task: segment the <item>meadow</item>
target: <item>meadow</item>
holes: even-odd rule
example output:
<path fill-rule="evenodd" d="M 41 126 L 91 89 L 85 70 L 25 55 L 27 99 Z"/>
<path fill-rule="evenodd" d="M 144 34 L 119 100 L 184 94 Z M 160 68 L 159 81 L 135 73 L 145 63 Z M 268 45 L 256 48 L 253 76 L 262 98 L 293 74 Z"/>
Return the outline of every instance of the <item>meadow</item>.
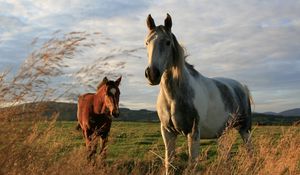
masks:
<path fill-rule="evenodd" d="M 90 162 L 87 159 L 84 142 L 81 131 L 75 129 L 76 121 L 56 121 L 55 118 L 50 121 L 41 120 L 39 121 L 19 121 L 1 122 L 0 152 L 1 158 L 1 169 L 0 174 L 162 174 L 164 170 L 163 166 L 164 148 L 163 142 L 160 133 L 160 127 L 158 122 L 132 122 L 114 121 L 110 133 L 108 145 L 104 154 L 96 156 L 94 160 Z M 300 126 L 254 126 L 252 136 L 254 148 L 253 153 L 248 153 L 243 145 L 238 133 L 233 129 L 226 132 L 218 139 L 213 139 L 201 140 L 200 150 L 201 154 L 193 166 L 188 166 L 187 144 L 184 136 L 179 136 L 178 138 L 175 161 L 173 162 L 175 174 L 289 174 L 300 174 Z"/>

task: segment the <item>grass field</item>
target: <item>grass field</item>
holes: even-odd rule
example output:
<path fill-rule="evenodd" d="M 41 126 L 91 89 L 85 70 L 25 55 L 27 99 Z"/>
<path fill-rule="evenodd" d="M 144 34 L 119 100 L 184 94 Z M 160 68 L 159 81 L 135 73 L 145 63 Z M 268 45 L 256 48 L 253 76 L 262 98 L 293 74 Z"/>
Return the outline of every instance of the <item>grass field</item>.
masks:
<path fill-rule="evenodd" d="M 136 159 L 144 159 L 156 153 L 159 155 L 164 156 L 164 146 L 162 138 L 160 132 L 160 124 L 155 122 L 130 122 L 114 121 L 111 130 L 107 152 L 107 156 L 108 160 L 127 159 L 127 158 Z M 70 151 L 79 147 L 84 147 L 85 143 L 81 131 L 75 130 L 76 122 L 64 121 L 59 121 L 55 123 L 54 133 L 50 139 L 49 137 L 49 143 L 64 143 L 68 144 L 65 150 L 59 153 L 65 154 Z M 281 133 L 288 129 L 290 126 L 258 126 L 254 128 L 253 137 L 255 138 L 259 136 L 265 136 L 267 135 L 273 138 L 279 138 Z M 209 154 L 213 156 L 216 152 L 217 143 L 217 139 L 202 139 L 200 149 L 206 149 L 207 147 L 211 147 Z M 177 141 L 177 147 L 181 148 L 179 154 L 187 154 L 187 147 L 186 138 L 180 134 Z M 237 136 L 237 140 L 234 146 L 242 145 L 242 141 L 237 132 L 233 131 Z M 300 135 L 300 129 L 299 132 Z"/>
<path fill-rule="evenodd" d="M 80 174 L 159 174 L 163 173 L 163 167 L 164 147 L 160 132 L 160 128 L 159 123 L 141 122 L 128 122 L 114 121 L 112 126 L 107 149 L 105 155 L 97 156 L 94 163 L 91 163 L 86 160 L 86 154 L 83 137 L 81 131 L 75 130 L 76 122 L 55 121 L 26 122 L 7 122 L 5 127 L 14 128 L 13 130 L 6 131 L 4 126 L 1 127 L 1 169 L 0 174 Z M 265 174 L 296 174 L 300 173 L 300 152 L 299 148 L 300 142 L 300 128 L 296 126 L 254 126 L 253 129 L 254 157 L 248 156 L 238 134 L 235 130 L 231 130 L 219 139 L 201 140 L 201 153 L 197 162 L 194 167 L 187 167 L 188 158 L 186 141 L 184 136 L 178 136 L 175 162 L 173 163 L 176 168 L 175 174 L 188 174 L 192 172 L 196 174 Z"/>

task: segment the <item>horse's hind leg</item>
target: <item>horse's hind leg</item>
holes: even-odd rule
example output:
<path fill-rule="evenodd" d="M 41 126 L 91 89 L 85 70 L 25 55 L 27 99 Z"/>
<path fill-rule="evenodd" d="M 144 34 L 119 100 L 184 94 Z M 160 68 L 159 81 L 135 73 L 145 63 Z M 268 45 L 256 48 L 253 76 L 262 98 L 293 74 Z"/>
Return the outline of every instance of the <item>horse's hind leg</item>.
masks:
<path fill-rule="evenodd" d="M 251 139 L 250 134 L 251 136 L 251 130 L 243 129 L 239 129 L 239 134 L 240 134 L 242 139 L 245 144 L 247 144 L 251 143 Z"/>
<path fill-rule="evenodd" d="M 240 134 L 246 147 L 246 149 L 250 156 L 252 156 L 253 152 L 253 146 L 251 140 L 251 130 L 239 130 L 239 134 Z"/>
<path fill-rule="evenodd" d="M 92 136 L 93 138 L 93 132 L 88 129 L 87 129 L 83 131 L 83 133 L 85 137 L 87 152 L 88 154 L 87 159 L 90 160 L 91 160 L 92 157 L 95 153 L 94 149 L 94 145 L 93 141 L 94 143 Z"/>
<path fill-rule="evenodd" d="M 90 155 L 92 156 L 96 154 L 99 140 L 99 138 L 94 132 L 91 136 L 92 138 L 91 139 L 91 143 L 90 141 L 91 146 Z"/>
<path fill-rule="evenodd" d="M 250 115 L 243 117 L 239 127 L 238 129 L 239 133 L 249 152 L 252 152 L 253 146 L 252 148 L 251 137 L 251 123 L 252 125 L 251 119 L 251 115 Z"/>
<path fill-rule="evenodd" d="M 246 102 L 243 106 L 245 107 L 240 109 L 244 109 L 240 111 L 242 115 L 238 116 L 237 120 L 238 124 L 238 129 L 239 133 L 241 136 L 248 149 L 248 151 L 252 151 L 251 139 L 251 135 L 252 119 L 251 105 L 250 98 L 248 97 Z"/>
<path fill-rule="evenodd" d="M 105 155 L 106 144 L 108 141 L 108 137 L 101 137 L 101 143 L 100 154 L 104 154 Z"/>

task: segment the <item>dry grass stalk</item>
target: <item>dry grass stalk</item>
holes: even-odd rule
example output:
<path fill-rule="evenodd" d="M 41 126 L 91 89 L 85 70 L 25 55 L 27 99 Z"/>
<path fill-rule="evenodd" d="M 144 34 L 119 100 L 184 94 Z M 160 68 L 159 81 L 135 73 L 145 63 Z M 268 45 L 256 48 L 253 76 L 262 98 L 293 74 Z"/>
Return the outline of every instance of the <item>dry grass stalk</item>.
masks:
<path fill-rule="evenodd" d="M 1 74 L 0 79 L 0 104 L 15 104 L 20 102 L 29 101 L 40 101 L 49 96 L 49 88 L 47 85 L 51 78 L 56 77 L 63 74 L 63 68 L 69 66 L 63 61 L 66 59 L 72 59 L 76 53 L 81 52 L 83 48 L 88 47 L 94 46 L 94 44 L 89 42 L 88 38 L 89 34 L 84 32 L 73 32 L 66 34 L 61 37 L 55 36 L 43 44 L 42 47 L 32 52 L 26 59 L 19 69 L 16 75 L 15 75 L 10 80 L 8 76 L 11 71 L 6 71 Z"/>
<path fill-rule="evenodd" d="M 56 150 L 45 147 L 49 140 L 52 136 L 51 132 L 54 126 L 56 120 L 54 119 L 48 123 L 43 115 L 47 103 L 34 103 L 49 99 L 54 92 L 54 90 L 48 87 L 48 82 L 53 78 L 63 74 L 63 68 L 68 67 L 64 62 L 65 59 L 72 59 L 75 53 L 81 52 L 81 48 L 92 47 L 93 43 L 89 40 L 90 34 L 83 32 L 73 32 L 59 36 L 57 32 L 53 38 L 44 43 L 41 48 L 34 51 L 28 56 L 15 75 L 11 71 L 7 70 L 0 74 L 0 106 L 5 108 L 0 108 L 0 134 L 1 138 L 0 151 L 0 165 L 1 167 L 0 174 L 42 174 L 52 161 Z M 15 106 L 28 101 L 35 102 L 30 104 L 24 104 L 21 106 Z M 37 128 L 44 123 L 46 129 Z M 32 44 L 37 43 L 35 39 Z"/>
<path fill-rule="evenodd" d="M 260 175 L 269 174 L 280 174 L 295 175 L 300 173 L 300 141 L 299 132 L 300 128 L 296 126 L 293 126 L 288 129 L 283 131 L 282 132 L 279 138 L 274 138 L 264 135 L 253 140 L 254 153 L 249 153 L 246 147 L 242 145 L 238 147 L 236 153 L 231 153 L 235 143 L 236 138 L 238 134 L 231 131 L 226 133 L 219 139 L 218 154 L 217 159 L 210 165 L 206 168 L 203 174 L 219 174 L 221 171 L 223 175 L 238 174 L 245 175 L 254 174 L 262 174 Z"/>

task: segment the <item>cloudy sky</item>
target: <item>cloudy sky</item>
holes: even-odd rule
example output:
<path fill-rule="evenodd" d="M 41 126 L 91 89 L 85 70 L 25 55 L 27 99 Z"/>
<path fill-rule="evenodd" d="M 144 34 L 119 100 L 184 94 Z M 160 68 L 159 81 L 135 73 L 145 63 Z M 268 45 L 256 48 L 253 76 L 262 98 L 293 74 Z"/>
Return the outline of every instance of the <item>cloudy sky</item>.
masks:
<path fill-rule="evenodd" d="M 99 37 L 94 38 L 98 44 L 93 48 L 87 49 L 84 53 L 69 61 L 70 68 L 65 72 L 69 84 L 78 84 L 78 78 L 74 77 L 74 72 L 83 67 L 88 67 L 92 64 L 100 65 L 99 70 L 105 65 L 110 72 L 115 72 L 123 75 L 121 90 L 121 102 L 123 106 L 135 109 L 147 108 L 154 110 L 159 87 L 150 87 L 144 77 L 144 70 L 147 63 L 146 52 L 144 48 L 144 38 L 147 32 L 145 21 L 147 15 L 151 13 L 157 24 L 162 24 L 167 12 L 171 15 L 173 20 L 173 32 L 181 44 L 186 48 L 189 55 L 187 59 L 199 72 L 208 77 L 216 77 L 220 76 L 234 78 L 249 86 L 255 102 L 255 111 L 259 112 L 268 111 L 278 112 L 292 108 L 300 107 L 300 0 L 253 0 L 249 1 L 237 0 L 226 1 L 220 0 L 205 0 L 193 1 L 171 0 L 162 1 L 158 0 L 151 1 L 145 0 L 62 0 L 58 1 L 52 0 L 0 0 L 0 70 L 10 67 L 17 69 L 27 56 L 34 49 L 30 44 L 36 36 L 42 41 L 50 39 L 53 33 L 58 30 L 62 33 L 73 31 L 102 32 Z M 103 78 L 104 74 L 100 74 L 93 77 L 97 81 Z M 83 87 L 78 89 L 76 93 L 82 93 L 87 89 Z M 115 65 L 121 62 L 125 65 L 116 69 Z M 102 59 L 109 55 L 109 59 Z"/>

